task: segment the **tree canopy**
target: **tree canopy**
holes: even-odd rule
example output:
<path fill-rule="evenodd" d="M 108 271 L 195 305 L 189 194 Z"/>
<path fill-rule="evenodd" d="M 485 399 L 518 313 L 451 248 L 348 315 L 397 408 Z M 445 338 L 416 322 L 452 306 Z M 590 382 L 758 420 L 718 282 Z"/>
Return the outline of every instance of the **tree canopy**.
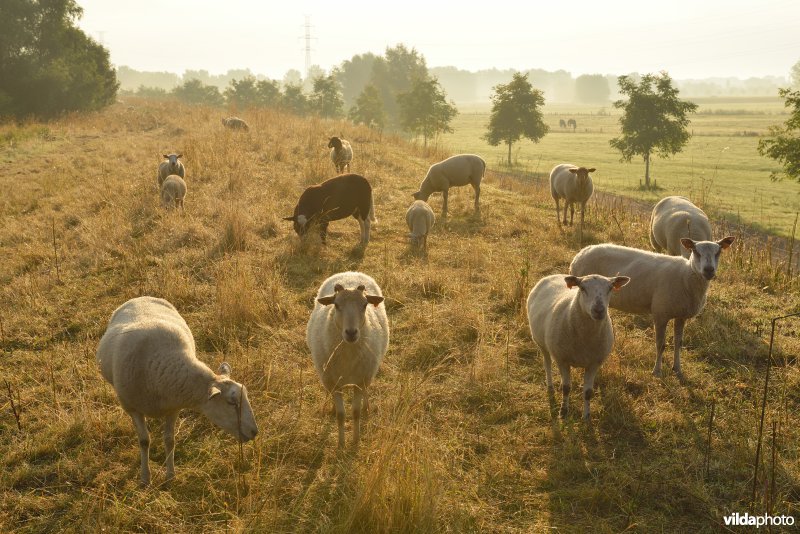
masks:
<path fill-rule="evenodd" d="M 453 103 L 447 102 L 445 94 L 436 78 L 422 79 L 418 78 L 413 81 L 409 91 L 398 95 L 397 99 L 400 109 L 400 119 L 402 128 L 414 135 L 422 135 L 426 147 L 427 140 L 434 137 L 443 132 L 453 132 L 449 122 L 459 113 Z"/>
<path fill-rule="evenodd" d="M 758 149 L 760 154 L 776 160 L 782 165 L 785 176 L 800 182 L 800 90 L 780 89 L 778 94 L 785 99 L 785 106 L 791 109 L 789 119 L 781 126 L 770 126 L 769 131 L 771 137 L 759 140 Z M 774 180 L 784 178 L 780 173 L 772 173 L 770 177 Z"/>
<path fill-rule="evenodd" d="M 528 74 L 515 73 L 509 83 L 496 85 L 493 89 L 491 117 L 487 126 L 487 132 L 483 137 L 490 145 L 496 146 L 502 143 L 508 144 L 508 165 L 511 166 L 511 149 L 513 144 L 523 138 L 527 138 L 534 142 L 538 142 L 550 130 L 544 122 L 541 108 L 544 104 L 544 97 L 542 92 L 534 88 L 528 80 Z"/>
<path fill-rule="evenodd" d="M 606 77 L 600 74 L 582 75 L 575 80 L 575 97 L 578 102 L 587 103 L 607 103 L 610 98 L 610 89 Z"/>
<path fill-rule="evenodd" d="M 650 160 L 653 152 L 662 157 L 668 157 L 681 151 L 690 137 L 687 127 L 690 122 L 687 115 L 697 110 L 697 104 L 678 99 L 678 91 L 672 84 L 672 80 L 667 73 L 663 72 L 659 75 L 647 74 L 638 82 L 627 76 L 620 76 L 618 80 L 620 93 L 629 98 L 614 102 L 613 107 L 624 110 L 620 120 L 622 135 L 609 141 L 610 145 L 621 152 L 621 161 L 630 161 L 634 155 L 641 155 L 645 162 L 645 186 L 650 188 Z"/>
<path fill-rule="evenodd" d="M 108 51 L 81 31 L 75 24 L 82 14 L 82 10 L 74 0 L 4 0 L 0 4 L 0 115 L 22 117 L 31 115 L 43 118 L 49 118 L 65 112 L 99 109 L 115 101 L 118 85 L 114 69 L 110 65 Z"/>
<path fill-rule="evenodd" d="M 376 87 L 370 84 L 366 86 L 351 109 L 348 115 L 351 120 L 357 124 L 364 124 L 370 127 L 382 130 L 386 123 L 386 116 L 380 95 Z"/>
<path fill-rule="evenodd" d="M 172 94 L 177 98 L 183 102 L 191 104 L 202 104 L 214 106 L 221 106 L 224 102 L 223 97 L 219 90 L 216 86 L 206 85 L 198 79 L 189 79 L 184 84 L 173 89 Z"/>
<path fill-rule="evenodd" d="M 323 117 L 338 118 L 343 116 L 344 103 L 341 91 L 341 86 L 333 74 L 328 76 L 319 76 L 313 80 L 313 91 L 311 98 L 315 112 Z"/>

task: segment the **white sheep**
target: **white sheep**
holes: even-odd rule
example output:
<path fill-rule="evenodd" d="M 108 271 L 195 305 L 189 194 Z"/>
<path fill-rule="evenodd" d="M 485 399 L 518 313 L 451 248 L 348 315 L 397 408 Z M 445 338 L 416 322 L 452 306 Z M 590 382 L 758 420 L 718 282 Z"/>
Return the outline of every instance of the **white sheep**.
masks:
<path fill-rule="evenodd" d="M 567 163 L 555 165 L 550 174 L 550 184 L 551 194 L 556 203 L 557 219 L 560 220 L 560 199 L 564 199 L 563 225 L 567 225 L 567 209 L 570 208 L 570 225 L 573 224 L 575 207 L 574 203 L 579 203 L 581 208 L 581 227 L 583 227 L 584 221 L 585 206 L 593 192 L 593 183 L 589 173 L 595 172 L 595 168 L 578 167 Z"/>
<path fill-rule="evenodd" d="M 584 404 L 583 417 L 588 420 L 594 380 L 599 369 L 610 353 L 614 342 L 614 332 L 608 312 L 608 302 L 612 290 L 617 291 L 631 280 L 626 276 L 607 277 L 595 275 L 581 277 L 562 275 L 551 275 L 540 280 L 531 291 L 527 300 L 528 318 L 532 337 L 542 351 L 548 390 L 553 390 L 551 363 L 551 357 L 556 361 L 562 381 L 562 402 L 560 412 L 561 417 L 567 417 L 571 384 L 570 367 L 585 368 L 583 390 Z M 578 291 L 570 291 L 577 286 Z"/>
<path fill-rule="evenodd" d="M 342 391 L 344 387 L 353 387 L 352 409 L 353 425 L 353 443 L 357 445 L 360 435 L 360 417 L 363 403 L 364 411 L 368 410 L 367 389 L 377 372 L 388 347 L 389 337 L 389 326 L 381 290 L 373 278 L 360 272 L 341 272 L 330 277 L 321 284 L 307 327 L 306 339 L 315 368 L 325 389 L 332 394 L 337 418 L 339 447 L 344 447 L 344 428 L 345 412 Z"/>
<path fill-rule="evenodd" d="M 353 152 L 351 144 L 346 140 L 342 138 L 334 136 L 329 139 L 328 148 L 331 148 L 330 155 L 332 161 L 336 169 L 336 172 L 340 174 L 344 173 L 345 167 L 349 173 L 350 169 L 350 164 L 353 158 Z"/>
<path fill-rule="evenodd" d="M 182 154 L 173 154 L 164 154 L 163 157 L 168 161 L 163 161 L 159 164 L 158 171 L 158 178 L 157 176 L 159 190 L 160 190 L 165 179 L 171 175 L 177 175 L 185 179 L 185 168 L 182 162 L 178 161 L 182 156 Z"/>
<path fill-rule="evenodd" d="M 480 185 L 486 169 L 485 161 L 479 156 L 471 154 L 460 154 L 448 158 L 431 166 L 428 171 L 417 192 L 411 194 L 415 199 L 427 201 L 432 193 L 441 191 L 443 198 L 442 218 L 447 218 L 449 187 L 471 185 L 475 192 L 474 210 L 476 214 L 480 212 L 479 202 L 480 194 Z"/>
<path fill-rule="evenodd" d="M 235 117 L 222 118 L 222 124 L 227 128 L 234 130 L 240 130 L 249 131 L 249 125 L 242 118 Z"/>
<path fill-rule="evenodd" d="M 435 222 L 435 215 L 431 207 L 427 202 L 420 200 L 415 200 L 406 212 L 406 221 L 410 231 L 411 246 L 427 251 L 427 237 Z"/>
<path fill-rule="evenodd" d="M 144 485 L 151 483 L 148 459 L 150 440 L 145 418 L 164 418 L 164 439 L 166 454 L 166 476 L 168 480 L 174 478 L 174 440 L 176 419 L 180 410 L 186 408 L 198 411 L 210 419 L 213 423 L 243 442 L 253 439 L 258 431 L 245 386 L 230 379 L 231 367 L 223 362 L 217 375 L 196 357 L 194 339 L 188 326 L 172 304 L 163 299 L 145 296 L 129 300 L 115 310 L 98 347 L 96 357 L 102 376 L 113 386 L 121 406 L 131 417 L 138 433 L 141 455 L 141 480 Z"/>
<path fill-rule="evenodd" d="M 665 333 L 668 322 L 674 318 L 674 358 L 673 369 L 678 376 L 682 376 L 680 354 L 685 323 L 703 310 L 710 281 L 715 277 L 721 251 L 728 248 L 735 239 L 729 236 L 716 242 L 710 241 L 696 242 L 687 238 L 681 239 L 682 246 L 692 251 L 691 258 L 670 256 L 612 244 L 602 244 L 585 247 L 574 258 L 570 266 L 570 274 L 578 276 L 594 273 L 610 276 L 623 272 L 633 280 L 625 291 L 611 296 L 610 307 L 630 313 L 652 315 L 655 329 L 656 361 L 652 372 L 656 376 L 661 376 L 662 357 L 665 346 Z"/>
<path fill-rule="evenodd" d="M 681 238 L 688 238 L 698 241 L 710 241 L 712 237 L 712 232 L 709 220 L 705 213 L 688 199 L 681 196 L 670 196 L 662 199 L 656 204 L 651 214 L 650 227 L 650 242 L 656 251 L 666 250 L 667 254 L 675 256 L 681 255 L 686 259 L 692 252 L 681 245 Z"/>
<path fill-rule="evenodd" d="M 184 201 L 187 190 L 185 181 L 179 175 L 169 175 L 164 181 L 161 187 L 161 198 L 162 206 L 167 209 L 172 209 L 172 208 L 184 210 Z"/>

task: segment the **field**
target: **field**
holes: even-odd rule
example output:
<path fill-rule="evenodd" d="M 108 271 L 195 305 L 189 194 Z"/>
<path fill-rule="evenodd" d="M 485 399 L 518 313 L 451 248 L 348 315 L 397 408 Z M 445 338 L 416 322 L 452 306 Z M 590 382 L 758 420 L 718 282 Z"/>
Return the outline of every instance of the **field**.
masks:
<path fill-rule="evenodd" d="M 614 312 L 615 350 L 599 374 L 590 425 L 580 421 L 580 370 L 573 371 L 572 412 L 566 421 L 558 419 L 558 397 L 548 396 L 540 353 L 530 339 L 523 301 L 539 277 L 565 271 L 579 246 L 577 234 L 556 224 L 549 192 L 538 184 L 489 173 L 483 188 L 481 218 L 472 215 L 472 192 L 462 188 L 451 191 L 450 220 L 436 222 L 427 259 L 409 252 L 404 213 L 428 165 L 446 155 L 345 123 L 294 117 L 271 111 L 246 112 L 250 134 L 223 130 L 218 110 L 132 100 L 99 113 L 49 123 L 0 126 L 0 335 L 2 387 L 0 429 L 0 529 L 21 532 L 605 532 L 719 532 L 727 514 L 748 512 L 800 515 L 800 381 L 797 322 L 783 321 L 776 334 L 755 503 L 750 503 L 769 338 L 769 318 L 799 310 L 798 282 L 770 260 L 770 248 L 741 238 L 723 257 L 704 312 L 688 323 L 684 341 L 684 384 L 668 371 L 664 379 L 653 378 L 654 334 L 648 319 Z M 139 454 L 134 426 L 97 370 L 94 353 L 113 309 L 138 294 L 160 296 L 175 304 L 193 331 L 201 359 L 215 369 L 222 360 L 232 363 L 233 378 L 247 385 L 261 434 L 243 448 L 197 413 L 182 412 L 177 429 L 174 483 L 164 484 L 164 450 L 158 420 L 151 423 L 153 486 L 139 487 Z M 359 448 L 336 451 L 336 425 L 304 344 L 305 326 L 318 285 L 330 274 L 349 269 L 365 271 L 382 285 L 392 329 L 389 351 L 370 391 L 371 407 Z M 354 169 L 374 184 L 378 221 L 367 249 L 357 247 L 358 227 L 353 219 L 332 223 L 327 247 L 312 238 L 301 241 L 280 217 L 290 213 L 302 188 L 334 174 L 325 146 L 328 136 L 342 132 L 355 144 Z M 589 213 L 584 242 L 610 241 L 648 248 L 646 215 L 598 203 Z M 160 209 L 154 182 L 161 153 L 182 151 L 189 186 L 185 215 Z M 636 166 L 614 166 L 611 152 L 597 163 L 602 184 L 625 179 L 601 166 L 625 170 L 631 188 Z M 709 196 L 721 200 L 722 178 L 697 165 L 694 184 L 699 188 L 705 172 Z M 546 139 L 595 143 L 603 135 L 554 133 Z M 577 115 L 581 128 L 598 129 L 614 118 Z M 672 162 L 658 163 L 653 173 L 666 187 Z M 777 185 L 753 176 L 765 191 Z M 555 160 L 584 158 L 562 152 Z M 442 197 L 430 200 L 438 214 Z"/>
<path fill-rule="evenodd" d="M 608 141 L 619 134 L 619 111 L 610 106 L 545 105 L 544 114 L 551 131 L 537 144 L 525 140 L 513 146 L 512 159 L 517 169 L 546 177 L 556 163 L 569 162 L 599 169 L 593 175 L 596 186 L 602 190 L 643 199 L 652 202 L 668 194 L 684 194 L 715 215 L 754 226 L 767 232 L 785 236 L 791 235 L 796 215 L 800 210 L 800 187 L 793 181 L 771 182 L 770 173 L 779 168 L 774 161 L 760 156 L 756 149 L 760 135 L 766 135 L 769 125 L 782 124 L 787 118 L 782 100 L 777 98 L 708 98 L 695 100 L 699 106 L 697 113 L 692 115 L 690 129 L 694 134 L 683 151 L 670 159 L 653 158 L 650 177 L 655 179 L 657 187 L 654 191 L 641 190 L 640 184 L 644 179 L 644 163 L 639 157 L 626 164 L 619 161 L 619 153 L 609 146 Z M 485 133 L 489 115 L 488 103 L 486 107 L 465 107 L 453 122 L 454 133 L 443 136 L 442 143 L 456 152 L 473 152 L 486 155 L 493 166 L 505 165 L 507 161 L 507 145 L 491 147 L 480 137 Z M 574 118 L 579 126 L 576 130 L 559 128 L 559 119 Z"/>

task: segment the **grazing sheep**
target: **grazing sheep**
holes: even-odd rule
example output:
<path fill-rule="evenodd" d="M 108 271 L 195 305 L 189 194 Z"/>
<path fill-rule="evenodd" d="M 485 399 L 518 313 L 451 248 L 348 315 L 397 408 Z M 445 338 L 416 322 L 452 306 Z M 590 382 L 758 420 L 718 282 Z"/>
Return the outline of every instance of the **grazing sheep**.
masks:
<path fill-rule="evenodd" d="M 411 246 L 427 251 L 427 236 L 435 222 L 435 216 L 433 210 L 427 202 L 420 200 L 415 200 L 406 212 L 406 221 L 410 231 Z"/>
<path fill-rule="evenodd" d="M 185 181 L 179 175 L 169 175 L 164 181 L 161 187 L 161 202 L 163 207 L 167 209 L 179 208 L 184 212 L 184 200 L 187 189 Z"/>
<path fill-rule="evenodd" d="M 173 154 L 164 154 L 163 157 L 168 161 L 164 161 L 159 164 L 158 173 L 158 186 L 160 190 L 165 179 L 171 175 L 177 175 L 185 179 L 185 169 L 182 162 L 178 161 L 182 156 L 182 154 Z"/>
<path fill-rule="evenodd" d="M 222 124 L 226 127 L 233 130 L 240 130 L 249 131 L 249 126 L 242 118 L 235 117 L 222 118 Z"/>
<path fill-rule="evenodd" d="M 577 127 L 577 124 L 575 120 L 575 119 L 570 118 L 567 122 L 567 126 L 570 127 L 575 131 Z"/>
<path fill-rule="evenodd" d="M 353 153 L 351 145 L 349 142 L 339 137 L 334 136 L 329 139 L 328 148 L 331 148 L 330 155 L 332 161 L 338 174 L 343 174 L 346 168 L 349 173 L 350 169 L 350 164 L 353 158 Z"/>
<path fill-rule="evenodd" d="M 129 300 L 115 310 L 97 349 L 96 359 L 102 375 L 113 387 L 121 406 L 130 416 L 138 433 L 141 455 L 141 480 L 144 485 L 151 483 L 148 459 L 150 440 L 145 418 L 164 418 L 164 439 L 166 454 L 166 476 L 168 480 L 174 478 L 174 446 L 175 424 L 179 411 L 185 408 L 196 410 L 205 415 L 213 423 L 243 442 L 253 439 L 258 431 L 245 386 L 230 379 L 231 367 L 223 362 L 217 375 L 196 357 L 194 339 L 188 326 L 172 304 L 163 299 L 146 296 Z"/>
<path fill-rule="evenodd" d="M 570 208 L 570 226 L 574 220 L 574 203 L 579 203 L 581 207 L 581 226 L 583 228 L 585 207 L 593 192 L 593 183 L 589 173 L 595 172 L 595 168 L 578 167 L 567 163 L 555 165 L 550 174 L 550 187 L 552 198 L 556 201 L 557 219 L 560 219 L 560 198 L 565 200 L 563 224 L 567 225 L 567 209 Z"/>
<path fill-rule="evenodd" d="M 317 294 L 316 301 L 307 326 L 306 339 L 315 368 L 325 389 L 332 394 L 337 418 L 339 448 L 344 446 L 344 425 L 345 415 L 342 389 L 353 386 L 352 412 L 353 422 L 353 443 L 357 445 L 360 435 L 360 418 L 363 398 L 364 411 L 368 410 L 367 389 L 378 371 L 381 361 L 387 350 L 389 339 L 389 326 L 381 290 L 373 278 L 360 272 L 341 272 L 330 277 L 322 283 Z"/>
<path fill-rule="evenodd" d="M 415 199 L 427 201 L 433 192 L 442 192 L 443 198 L 442 218 L 446 218 L 448 209 L 448 191 L 450 187 L 457 186 L 472 185 L 475 192 L 474 208 L 476 213 L 480 212 L 479 202 L 480 192 L 480 184 L 485 172 L 486 166 L 485 161 L 479 156 L 471 154 L 460 154 L 448 158 L 431 166 L 428 171 L 417 192 L 411 194 Z"/>
<path fill-rule="evenodd" d="M 651 314 L 654 322 L 656 347 L 656 361 L 652 372 L 656 376 L 661 376 L 662 357 L 665 346 L 665 333 L 668 322 L 674 318 L 674 360 L 673 369 L 678 376 L 682 376 L 680 360 L 683 332 L 686 321 L 703 311 L 710 280 L 715 277 L 721 251 L 728 248 L 735 239 L 729 236 L 715 242 L 707 241 L 696 242 L 687 238 L 681 239 L 681 245 L 692 251 L 691 258 L 668 256 L 638 249 L 610 244 L 593 245 L 584 248 L 575 256 L 570 266 L 570 274 L 578 276 L 594 273 L 610 276 L 623 272 L 631 277 L 632 281 L 626 291 L 611 296 L 610 307 L 635 314 Z"/>
<path fill-rule="evenodd" d="M 698 241 L 710 241 L 712 237 L 712 232 L 709 220 L 705 213 L 688 199 L 681 196 L 670 196 L 662 199 L 656 204 L 651 214 L 650 227 L 650 242 L 656 251 L 666 250 L 667 254 L 675 256 L 680 255 L 686 258 L 690 257 L 691 251 L 681 246 L 681 238 L 685 237 Z"/>
<path fill-rule="evenodd" d="M 351 215 L 358 220 L 361 231 L 361 242 L 364 246 L 369 242 L 371 222 L 376 222 L 372 189 L 368 181 L 362 176 L 355 174 L 343 174 L 330 179 L 318 185 L 308 187 L 301 195 L 295 208 L 293 216 L 282 219 L 294 222 L 294 229 L 298 235 L 304 235 L 312 225 L 318 226 L 323 243 L 326 241 L 327 230 L 329 222 L 345 218 Z"/>
<path fill-rule="evenodd" d="M 611 352 L 614 340 L 612 323 L 608 313 L 608 302 L 612 290 L 617 291 L 631 280 L 625 275 L 608 278 L 598 275 L 581 276 L 551 275 L 540 280 L 531 291 L 527 300 L 528 319 L 533 340 L 537 343 L 543 353 L 547 388 L 552 391 L 551 355 L 556 362 L 562 380 L 562 402 L 560 412 L 561 417 L 567 417 L 571 384 L 570 367 L 585 368 L 583 391 L 584 402 L 583 419 L 589 419 L 589 406 L 593 393 L 593 383 L 598 370 Z M 579 291 L 571 291 L 576 286 Z"/>
<path fill-rule="evenodd" d="M 559 127 L 562 128 L 566 128 L 567 126 L 567 125 L 564 119 L 560 119 L 559 122 Z"/>

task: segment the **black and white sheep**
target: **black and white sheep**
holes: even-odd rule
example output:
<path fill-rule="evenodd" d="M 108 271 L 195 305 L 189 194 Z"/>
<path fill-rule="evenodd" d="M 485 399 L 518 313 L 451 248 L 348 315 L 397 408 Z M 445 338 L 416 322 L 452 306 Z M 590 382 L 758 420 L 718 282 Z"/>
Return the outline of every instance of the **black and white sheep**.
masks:
<path fill-rule="evenodd" d="M 353 158 L 353 152 L 351 144 L 347 140 L 335 136 L 330 138 L 327 146 L 331 149 L 330 153 L 330 157 L 335 167 L 337 173 L 342 174 L 345 170 L 350 171 L 350 164 Z"/>

